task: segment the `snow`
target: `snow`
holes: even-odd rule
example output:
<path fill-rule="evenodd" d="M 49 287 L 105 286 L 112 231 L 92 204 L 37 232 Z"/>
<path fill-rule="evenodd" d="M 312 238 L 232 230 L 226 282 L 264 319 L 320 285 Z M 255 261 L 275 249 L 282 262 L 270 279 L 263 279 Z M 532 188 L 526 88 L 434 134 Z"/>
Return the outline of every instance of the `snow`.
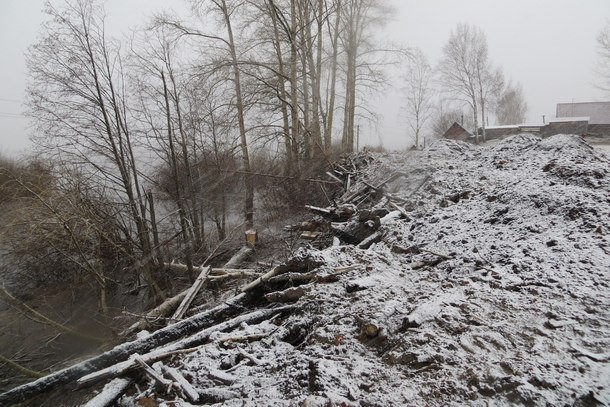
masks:
<path fill-rule="evenodd" d="M 588 117 L 557 117 L 548 119 L 548 122 L 572 122 L 587 121 L 587 123 L 590 119 L 591 118 L 587 116 Z"/>
<path fill-rule="evenodd" d="M 261 334 L 262 339 L 237 343 L 223 342 L 217 333 L 214 342 L 173 360 L 195 387 L 210 394 L 200 401 L 209 405 L 284 406 L 494 405 L 569 405 L 610 401 L 610 198 L 609 173 L 610 159 L 575 136 L 559 135 L 544 139 L 529 135 L 517 135 L 491 146 L 481 147 L 444 139 L 421 151 L 377 155 L 366 171 L 365 180 L 375 186 L 397 171 L 406 174 L 385 185 L 386 191 L 408 211 L 409 219 L 400 219 L 395 211 L 385 218 L 379 230 L 382 240 L 364 251 L 349 244 L 305 251 L 320 262 L 319 275 L 333 274 L 337 268 L 358 265 L 339 275 L 339 282 L 319 283 L 297 302 L 298 310 L 284 317 L 232 329 L 230 336 Z M 372 339 L 362 332 L 363 325 L 372 323 L 381 329 Z M 449 257 L 432 266 L 414 267 L 438 259 L 437 253 Z M 244 352 L 265 363 L 256 365 L 244 357 Z M 182 401 L 156 394 L 160 401 Z M 229 377 L 215 379 L 222 371 Z"/>

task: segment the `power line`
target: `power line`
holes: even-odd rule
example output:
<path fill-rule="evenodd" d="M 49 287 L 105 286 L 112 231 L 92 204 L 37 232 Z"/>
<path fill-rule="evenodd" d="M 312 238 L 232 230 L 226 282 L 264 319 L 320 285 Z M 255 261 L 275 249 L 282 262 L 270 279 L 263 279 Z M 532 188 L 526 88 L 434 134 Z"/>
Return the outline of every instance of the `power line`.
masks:
<path fill-rule="evenodd" d="M 22 104 L 24 102 L 22 101 L 21 101 L 14 99 L 0 98 L 0 101 L 7 102 Z"/>

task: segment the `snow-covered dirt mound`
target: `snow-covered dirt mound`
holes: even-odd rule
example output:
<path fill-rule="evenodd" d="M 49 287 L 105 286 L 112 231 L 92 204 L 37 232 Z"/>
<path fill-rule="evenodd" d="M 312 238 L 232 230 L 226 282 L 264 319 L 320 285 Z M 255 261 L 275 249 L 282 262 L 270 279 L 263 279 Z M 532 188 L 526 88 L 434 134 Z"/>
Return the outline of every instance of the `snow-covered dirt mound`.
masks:
<path fill-rule="evenodd" d="M 119 405 L 326 406 L 531 405 L 610 405 L 610 161 L 576 136 L 559 135 L 546 139 L 520 134 L 486 148 L 448 140 L 440 141 L 425 150 L 404 154 L 358 155 L 336 165 L 333 178 L 344 180 L 346 189 L 334 208 L 310 208 L 318 217 L 288 228 L 301 231 L 309 244 L 297 250 L 289 261 L 262 274 L 253 273 L 256 279 L 225 295 L 219 305 L 198 307 L 195 315 L 118 346 L 108 352 L 0 395 L 0 402 L 23 400 L 53 387 L 78 381 L 80 385 L 122 375 L 136 381 L 115 378 L 89 405 L 107 405 L 122 394 Z"/>
<path fill-rule="evenodd" d="M 519 134 L 492 147 L 479 148 L 453 141 L 439 141 L 426 151 L 375 156 L 363 179 L 373 186 L 395 175 L 385 186 L 378 208 L 390 201 L 400 203 L 407 216 L 382 217 L 378 241 L 366 250 L 344 244 L 309 253 L 325 260 L 316 272 L 336 277 L 307 284 L 294 314 L 219 335 L 207 346 L 173 361 L 200 391 L 203 403 L 231 406 L 332 406 L 483 405 L 587 405 L 610 402 L 610 217 L 609 160 L 575 136 L 556 136 L 544 139 Z"/>

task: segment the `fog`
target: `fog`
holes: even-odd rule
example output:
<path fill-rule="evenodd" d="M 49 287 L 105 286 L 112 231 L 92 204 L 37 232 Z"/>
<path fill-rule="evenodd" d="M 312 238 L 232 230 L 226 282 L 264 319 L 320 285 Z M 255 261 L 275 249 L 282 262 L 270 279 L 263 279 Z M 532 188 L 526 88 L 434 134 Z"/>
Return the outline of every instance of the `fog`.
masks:
<path fill-rule="evenodd" d="M 590 0 L 583 2 L 568 0 L 539 0 L 535 2 L 524 0 L 497 1 L 469 0 L 398 1 L 394 0 L 396 11 L 380 36 L 388 43 L 421 48 L 433 66 L 437 63 L 443 47 L 451 32 L 459 22 L 468 22 L 481 28 L 487 36 L 491 63 L 502 68 L 507 79 L 521 83 L 529 106 L 528 122 L 539 123 L 543 116 L 554 116 L 556 103 L 575 101 L 598 101 L 607 98 L 595 88 L 596 37 L 610 15 L 610 3 L 606 0 Z M 22 116 L 26 80 L 25 51 L 35 40 L 41 23 L 45 17 L 42 11 L 44 0 L 1 0 L 0 5 L 0 123 L 0 152 L 14 154 L 28 148 L 29 121 Z M 362 124 L 362 144 L 382 144 L 388 148 L 402 149 L 412 143 L 401 111 L 400 70 L 396 69 L 391 71 L 388 87 L 373 99 L 372 108 L 380 117 L 377 126 Z M 109 31 L 114 36 L 128 35 L 131 27 L 142 24 L 152 12 L 167 8 L 168 1 L 156 0 L 111 0 L 106 3 Z M 185 9 L 184 3 L 177 1 L 170 6 L 180 11 Z"/>

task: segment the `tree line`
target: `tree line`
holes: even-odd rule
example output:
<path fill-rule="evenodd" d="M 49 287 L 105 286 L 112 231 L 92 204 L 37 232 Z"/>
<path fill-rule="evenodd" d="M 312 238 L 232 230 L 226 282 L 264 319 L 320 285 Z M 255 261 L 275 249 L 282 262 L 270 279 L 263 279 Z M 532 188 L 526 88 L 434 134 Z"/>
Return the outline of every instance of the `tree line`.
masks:
<path fill-rule="evenodd" d="M 419 147 L 422 134 L 431 134 L 439 138 L 454 122 L 460 123 L 475 135 L 476 142 L 479 142 L 479 128 L 484 141 L 486 137 L 485 129 L 489 121 L 489 116 L 493 114 L 498 125 L 502 125 L 523 123 L 527 115 L 527 105 L 521 85 L 517 83 L 507 82 L 501 68 L 493 66 L 489 56 L 489 50 L 486 35 L 478 26 L 466 23 L 459 23 L 452 31 L 442 50 L 442 56 L 436 67 L 432 67 L 424 53 L 417 49 L 411 53 L 404 78 L 405 82 L 404 93 L 407 122 L 415 141 L 415 146 Z"/>
<path fill-rule="evenodd" d="M 391 10 L 388 2 L 375 0 L 190 0 L 188 15 L 157 14 L 127 39 L 109 36 L 102 2 L 95 0 L 68 0 L 59 6 L 47 1 L 44 9 L 50 20 L 43 24 L 40 36 L 27 55 L 28 76 L 27 113 L 34 121 L 33 139 L 46 182 L 40 184 L 21 177 L 25 172 L 3 170 L 9 180 L 4 187 L 29 191 L 15 198 L 34 216 L 19 218 L 10 228 L 16 254 L 27 249 L 28 264 L 60 265 L 66 270 L 77 270 L 98 284 L 102 305 L 110 273 L 128 269 L 159 299 L 165 295 L 158 276 L 171 255 L 170 246 L 184 260 L 193 279 L 194 262 L 201 261 L 211 249 L 211 235 L 219 242 L 228 236 L 229 208 L 241 207 L 241 223 L 248 229 L 257 224 L 257 171 L 289 180 L 302 180 L 330 161 L 335 152 L 353 152 L 356 117 L 370 115 L 364 96 L 383 85 L 385 75 L 381 66 L 400 52 L 377 48 L 372 31 L 382 27 Z"/>

